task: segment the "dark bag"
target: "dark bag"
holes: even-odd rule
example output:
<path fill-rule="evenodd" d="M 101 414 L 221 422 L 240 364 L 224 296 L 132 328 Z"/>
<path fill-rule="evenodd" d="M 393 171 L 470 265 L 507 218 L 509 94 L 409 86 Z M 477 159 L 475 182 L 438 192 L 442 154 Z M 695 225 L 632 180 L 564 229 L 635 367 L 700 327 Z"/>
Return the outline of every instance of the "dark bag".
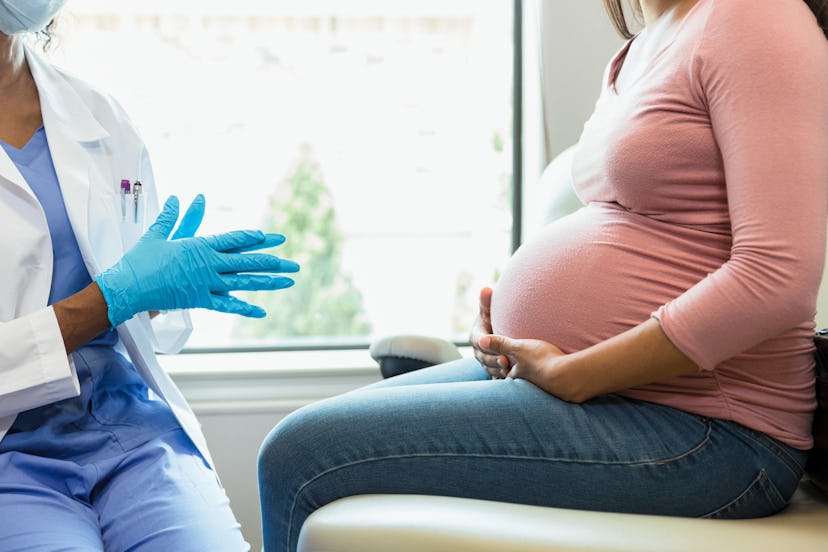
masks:
<path fill-rule="evenodd" d="M 823 491 L 828 492 L 828 329 L 823 329 L 816 334 L 815 339 L 817 408 L 815 414 L 812 432 L 814 440 L 814 446 L 809 455 L 806 471 L 813 483 Z"/>

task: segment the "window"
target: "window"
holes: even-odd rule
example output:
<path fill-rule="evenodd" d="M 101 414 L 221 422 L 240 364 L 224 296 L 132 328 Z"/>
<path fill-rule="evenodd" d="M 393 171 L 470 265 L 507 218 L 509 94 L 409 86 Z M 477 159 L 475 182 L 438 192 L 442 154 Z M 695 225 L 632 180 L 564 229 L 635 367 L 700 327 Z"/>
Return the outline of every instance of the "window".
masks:
<path fill-rule="evenodd" d="M 365 345 L 372 335 L 401 332 L 432 334 L 464 341 L 476 310 L 479 287 L 494 282 L 510 253 L 512 241 L 513 0 L 437 0 L 409 2 L 374 0 L 248 0 L 232 2 L 193 0 L 73 0 L 58 23 L 51 59 L 116 96 L 143 134 L 152 158 L 161 197 L 174 192 L 186 203 L 199 191 L 206 195 L 208 208 L 200 234 L 253 227 L 286 234 L 288 242 L 274 252 L 303 264 L 293 289 L 246 297 L 269 310 L 266 320 L 252 320 L 200 310 L 194 312 L 195 329 L 189 348 L 303 348 Z"/>

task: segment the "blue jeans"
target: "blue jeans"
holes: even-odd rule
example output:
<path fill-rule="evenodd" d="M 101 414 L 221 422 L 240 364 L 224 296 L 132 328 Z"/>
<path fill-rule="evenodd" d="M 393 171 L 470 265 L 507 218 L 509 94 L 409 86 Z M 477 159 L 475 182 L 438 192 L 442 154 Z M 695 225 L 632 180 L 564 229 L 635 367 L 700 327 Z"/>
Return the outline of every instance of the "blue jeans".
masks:
<path fill-rule="evenodd" d="M 366 493 L 388 493 L 440 495 L 579 509 L 699 517 L 740 518 L 767 516 L 781 510 L 793 493 L 802 474 L 806 453 L 789 447 L 765 435 L 728 421 L 703 418 L 666 406 L 608 395 L 578 405 L 561 401 L 524 380 L 491 380 L 476 360 L 465 359 L 399 376 L 298 410 L 277 424 L 265 441 L 259 455 L 259 475 L 265 551 L 272 552 L 295 550 L 301 526 L 311 512 L 339 498 Z"/>

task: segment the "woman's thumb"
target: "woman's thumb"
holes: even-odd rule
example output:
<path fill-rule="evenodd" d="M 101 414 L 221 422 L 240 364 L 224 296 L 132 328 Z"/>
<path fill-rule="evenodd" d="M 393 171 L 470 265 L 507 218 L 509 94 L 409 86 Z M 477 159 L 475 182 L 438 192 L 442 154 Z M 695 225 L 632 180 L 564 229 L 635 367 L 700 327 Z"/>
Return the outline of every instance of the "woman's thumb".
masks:
<path fill-rule="evenodd" d="M 480 347 L 488 352 L 502 354 L 508 354 L 515 351 L 515 345 L 514 341 L 507 337 L 498 335 L 490 335 L 482 336 L 479 342 Z"/>

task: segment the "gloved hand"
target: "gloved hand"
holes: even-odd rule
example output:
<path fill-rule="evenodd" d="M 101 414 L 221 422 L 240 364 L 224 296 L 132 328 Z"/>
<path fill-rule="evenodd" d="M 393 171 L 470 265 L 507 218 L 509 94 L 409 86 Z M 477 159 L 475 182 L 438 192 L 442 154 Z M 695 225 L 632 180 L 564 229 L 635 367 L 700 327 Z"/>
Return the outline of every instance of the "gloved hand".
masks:
<path fill-rule="evenodd" d="M 194 237 L 203 219 L 205 212 L 205 198 L 203 194 L 198 194 L 193 200 L 179 223 L 179 225 L 171 239 L 175 240 L 177 239 Z"/>
<path fill-rule="evenodd" d="M 290 287 L 295 282 L 290 278 L 273 274 L 299 271 L 299 266 L 295 262 L 264 254 L 252 254 L 248 252 L 275 246 L 284 242 L 284 236 L 251 230 L 236 231 L 205 237 L 192 237 L 199 225 L 203 211 L 203 197 L 196 199 L 188 211 L 172 240 L 168 239 L 178 218 L 179 204 L 176 196 L 170 196 L 156 220 L 136 244 L 113 266 L 95 277 L 107 304 L 109 322 L 115 327 L 139 312 L 191 308 L 202 308 L 260 318 L 265 316 L 265 310 L 231 296 L 229 292 L 237 290 L 272 290 Z"/>

